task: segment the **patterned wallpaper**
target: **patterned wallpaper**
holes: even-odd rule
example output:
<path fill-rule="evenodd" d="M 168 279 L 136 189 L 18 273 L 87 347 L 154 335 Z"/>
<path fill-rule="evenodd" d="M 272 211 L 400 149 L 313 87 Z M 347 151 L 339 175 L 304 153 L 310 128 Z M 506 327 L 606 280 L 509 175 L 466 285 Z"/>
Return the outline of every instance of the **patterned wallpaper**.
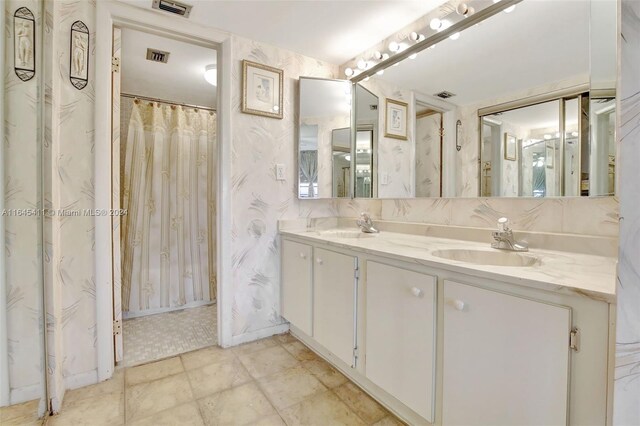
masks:
<path fill-rule="evenodd" d="M 42 329 L 42 300 L 41 267 L 42 263 L 39 227 L 40 218 L 35 216 L 21 216 L 10 215 L 0 218 L 5 223 L 5 275 L 7 287 L 7 319 L 10 399 L 12 403 L 38 398 L 41 394 L 43 342 Z M 8 0 L 0 5 L 5 8 L 6 19 L 3 25 L 5 52 L 4 86 L 5 90 L 5 137 L 3 143 L 4 157 L 4 197 L 5 209 L 40 209 L 40 197 L 38 161 L 39 153 L 39 75 L 26 82 L 21 81 L 14 72 L 14 42 L 13 19 L 14 12 L 21 7 L 28 7 L 35 16 L 38 30 L 42 15 L 41 2 L 34 0 Z M 36 73 L 42 73 L 42 63 L 36 58 Z M 41 39 L 39 30 L 36 39 L 37 44 Z"/>
<path fill-rule="evenodd" d="M 633 0 L 622 0 L 622 26 L 619 41 L 621 52 L 621 64 L 619 85 L 620 125 L 618 141 L 620 175 L 619 180 L 619 189 L 621 216 L 619 270 L 617 290 L 618 297 L 617 314 L 616 358 L 614 399 L 614 415 L 613 424 L 617 426 L 634 425 L 640 424 L 640 237 L 640 169 L 637 162 L 640 157 L 640 76 L 640 2 Z"/>

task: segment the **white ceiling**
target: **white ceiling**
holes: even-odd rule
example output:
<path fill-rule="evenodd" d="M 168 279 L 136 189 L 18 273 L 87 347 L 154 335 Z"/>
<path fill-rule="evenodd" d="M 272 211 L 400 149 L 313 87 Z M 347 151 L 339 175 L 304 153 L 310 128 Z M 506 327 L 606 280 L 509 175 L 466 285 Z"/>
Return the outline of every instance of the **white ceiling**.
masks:
<path fill-rule="evenodd" d="M 543 85 L 571 79 L 589 81 L 589 35 L 590 2 L 571 0 L 524 0 L 510 13 L 501 13 L 478 25 L 464 31 L 458 40 L 447 40 L 430 49 L 421 52 L 416 59 L 402 61 L 399 66 L 388 68 L 380 78 L 401 87 L 418 91 L 430 96 L 445 89 L 457 95 L 447 100 L 458 105 L 479 103 Z"/>
<path fill-rule="evenodd" d="M 217 54 L 215 50 L 126 28 L 122 28 L 122 35 L 121 80 L 122 92 L 136 95 L 201 106 L 216 107 L 216 88 L 204 80 L 204 69 L 206 65 L 215 64 Z M 146 60 L 147 47 L 170 52 L 168 63 L 159 63 Z"/>
<path fill-rule="evenodd" d="M 444 0 L 377 0 L 343 1 L 329 0 L 284 1 L 280 0 L 239 1 L 183 0 L 194 7 L 187 21 L 194 22 L 293 51 L 338 65 L 343 63 L 397 31 L 408 25 L 445 2 Z M 123 2 L 150 9 L 153 0 L 121 0 Z"/>

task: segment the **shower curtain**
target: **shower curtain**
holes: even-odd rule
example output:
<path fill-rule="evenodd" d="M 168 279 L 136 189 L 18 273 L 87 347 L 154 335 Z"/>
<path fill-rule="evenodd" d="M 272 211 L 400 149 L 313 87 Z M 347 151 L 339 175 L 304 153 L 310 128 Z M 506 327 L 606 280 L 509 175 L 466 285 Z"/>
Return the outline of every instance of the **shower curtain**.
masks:
<path fill-rule="evenodd" d="M 182 306 L 214 301 L 216 297 L 215 239 L 215 190 L 216 116 L 214 112 L 165 104 L 145 102 L 134 100 L 127 134 L 122 143 L 123 158 L 121 172 L 121 206 L 128 211 L 122 220 L 121 241 L 122 263 L 122 307 L 124 312 L 142 314 L 150 310 L 156 312 Z"/>

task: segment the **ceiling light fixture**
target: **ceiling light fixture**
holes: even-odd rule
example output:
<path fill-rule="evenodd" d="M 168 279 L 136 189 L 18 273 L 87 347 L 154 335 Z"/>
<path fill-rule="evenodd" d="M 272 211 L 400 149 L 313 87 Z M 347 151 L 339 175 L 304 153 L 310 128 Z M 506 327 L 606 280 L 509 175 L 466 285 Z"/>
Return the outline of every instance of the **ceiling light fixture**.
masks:
<path fill-rule="evenodd" d="M 204 76 L 205 80 L 210 84 L 214 86 L 217 86 L 217 68 L 215 64 L 210 64 L 205 67 Z"/>

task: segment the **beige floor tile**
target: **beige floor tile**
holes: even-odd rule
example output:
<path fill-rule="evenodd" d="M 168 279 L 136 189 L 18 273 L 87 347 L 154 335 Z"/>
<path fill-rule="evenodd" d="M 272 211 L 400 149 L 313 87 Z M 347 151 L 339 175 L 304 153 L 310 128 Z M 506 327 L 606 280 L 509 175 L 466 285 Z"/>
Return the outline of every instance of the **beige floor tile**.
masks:
<path fill-rule="evenodd" d="M 206 425 L 244 425 L 252 423 L 277 414 L 275 410 L 255 383 L 256 382 L 252 382 L 211 395 L 198 401 L 202 415 Z"/>
<path fill-rule="evenodd" d="M 329 388 L 333 388 L 341 385 L 347 382 L 348 380 L 345 376 L 325 361 L 319 358 L 315 360 L 302 362 L 302 365 L 318 378 L 323 384 Z"/>
<path fill-rule="evenodd" d="M 298 362 L 293 356 L 280 346 L 276 346 L 266 349 L 239 356 L 239 358 L 252 376 L 258 378 L 273 374 L 279 371 L 296 366 Z"/>
<path fill-rule="evenodd" d="M 15 420 L 15 422 L 37 421 L 39 400 L 30 401 L 0 408 L 0 424 L 4 426 L 10 420 Z"/>
<path fill-rule="evenodd" d="M 289 426 L 298 425 L 320 426 L 331 425 L 364 425 L 361 419 L 342 402 L 334 393 L 327 391 L 316 395 L 300 403 L 286 409 L 281 412 L 281 416 Z"/>
<path fill-rule="evenodd" d="M 210 347 L 181 355 L 182 361 L 185 369 L 189 370 L 202 367 L 206 365 L 221 362 L 229 361 L 235 358 L 235 353 L 230 349 L 224 349 L 217 346 Z"/>
<path fill-rule="evenodd" d="M 47 419 L 47 426 L 98 426 L 105 425 L 112 426 L 124 424 L 124 396 L 123 392 L 114 392 L 106 395 L 97 395 L 93 397 L 82 399 L 69 403 L 64 403 L 60 413 Z"/>
<path fill-rule="evenodd" d="M 185 373 L 181 373 L 150 382 L 143 383 L 126 388 L 126 418 L 127 422 L 144 418 L 193 400 L 193 395 L 189 382 Z"/>
<path fill-rule="evenodd" d="M 363 420 L 368 424 L 371 424 L 384 418 L 388 413 L 384 408 L 358 387 L 351 382 L 348 382 L 334 389 L 334 391 L 342 401 L 343 401 Z"/>
<path fill-rule="evenodd" d="M 282 418 L 277 414 L 271 416 L 265 417 L 255 422 L 249 423 L 249 425 L 254 426 L 286 426 L 286 424 Z"/>
<path fill-rule="evenodd" d="M 327 389 L 320 381 L 307 370 L 298 364 L 298 366 L 278 372 L 270 376 L 265 377 L 258 380 L 260 386 L 269 399 L 279 411 L 290 406 L 298 403 L 310 396 L 314 394 L 326 391 Z"/>
<path fill-rule="evenodd" d="M 290 343 L 298 341 L 294 336 L 289 333 L 283 333 L 285 334 L 281 334 L 273 336 L 280 344 Z"/>
<path fill-rule="evenodd" d="M 240 361 L 236 358 L 229 361 L 212 364 L 196 369 L 187 372 L 195 397 L 198 399 L 229 388 L 251 381 L 251 377 Z"/>
<path fill-rule="evenodd" d="M 142 383 L 149 382 L 180 373 L 184 371 L 180 358 L 181 357 L 175 357 L 155 362 L 126 369 L 125 378 L 126 386 L 128 387 Z"/>
<path fill-rule="evenodd" d="M 306 346 L 302 342 L 296 341 L 282 344 L 283 348 L 289 352 L 292 355 L 299 361 L 308 361 L 313 360 L 318 358 L 318 356 Z"/>
<path fill-rule="evenodd" d="M 44 424 L 45 419 L 39 419 L 34 416 L 24 416 L 22 417 L 13 418 L 8 420 L 0 419 L 0 425 L 5 426 L 40 426 Z"/>
<path fill-rule="evenodd" d="M 251 342 L 230 348 L 238 356 L 247 354 L 251 353 L 272 347 L 276 346 L 280 343 L 273 337 L 263 339 Z"/>
<path fill-rule="evenodd" d="M 111 379 L 92 385 L 72 390 L 66 391 L 64 397 L 64 403 L 70 403 L 84 399 L 104 395 L 115 392 L 124 392 L 124 383 L 125 369 L 116 369 Z"/>
<path fill-rule="evenodd" d="M 149 417 L 127 424 L 134 426 L 173 426 L 177 425 L 184 426 L 203 426 L 204 424 L 197 402 L 191 402 L 158 413 Z"/>
<path fill-rule="evenodd" d="M 405 424 L 398 419 L 392 415 L 390 415 L 373 424 L 372 426 L 404 426 Z"/>

